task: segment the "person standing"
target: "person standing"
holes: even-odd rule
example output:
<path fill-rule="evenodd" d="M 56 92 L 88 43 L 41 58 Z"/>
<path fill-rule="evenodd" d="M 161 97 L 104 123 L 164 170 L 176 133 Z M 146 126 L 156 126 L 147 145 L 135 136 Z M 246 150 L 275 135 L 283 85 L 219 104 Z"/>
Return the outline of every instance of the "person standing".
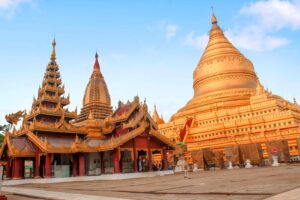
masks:
<path fill-rule="evenodd" d="M 138 158 L 138 171 L 141 172 L 142 170 L 142 160 L 140 155 Z"/>

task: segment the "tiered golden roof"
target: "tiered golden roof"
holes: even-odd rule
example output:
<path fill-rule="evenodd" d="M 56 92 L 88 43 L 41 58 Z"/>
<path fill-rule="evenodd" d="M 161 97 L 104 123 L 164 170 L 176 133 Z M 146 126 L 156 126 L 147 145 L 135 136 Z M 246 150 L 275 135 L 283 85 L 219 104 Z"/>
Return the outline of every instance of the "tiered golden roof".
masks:
<path fill-rule="evenodd" d="M 80 122 L 88 119 L 89 115 L 95 119 L 103 120 L 107 117 L 112 114 L 111 100 L 110 97 L 105 80 L 100 70 L 100 65 L 98 59 L 98 55 L 96 52 L 95 58 L 95 62 L 92 74 L 86 88 L 83 99 L 83 107 L 80 114 L 76 120 L 78 122 Z"/>
<path fill-rule="evenodd" d="M 33 99 L 32 107 L 30 112 L 25 114 L 23 122 L 23 127 L 21 127 L 21 131 L 17 132 L 20 134 L 25 134 L 28 129 L 33 132 L 38 131 L 57 132 L 78 133 L 78 129 L 70 124 L 69 121 L 77 117 L 77 110 L 71 112 L 67 109 L 63 107 L 67 106 L 70 102 L 70 97 L 64 97 L 63 95 L 65 92 L 62 83 L 60 74 L 59 67 L 56 62 L 56 54 L 55 49 L 56 43 L 54 38 L 52 45 L 52 51 L 50 61 L 46 68 L 46 71 L 43 78 L 42 85 L 38 90 L 38 97 Z"/>
<path fill-rule="evenodd" d="M 20 118 L 24 118 L 22 124 L 18 130 L 14 128 L 12 132 L 7 132 L 5 138 L 4 142 L 0 150 L 0 159 L 4 158 L 3 154 L 7 153 L 10 157 L 34 157 L 41 154 L 48 153 L 63 153 L 94 152 L 105 151 L 114 149 L 127 142 L 133 138 L 143 134 L 148 130 L 150 138 L 152 136 L 174 149 L 176 145 L 165 137 L 160 135 L 157 131 L 157 125 L 153 120 L 149 114 L 146 102 L 143 103 L 139 102 L 139 98 L 136 96 L 132 102 L 129 101 L 125 104 L 120 101 L 118 107 L 113 114 L 110 99 L 105 81 L 100 71 L 100 67 L 98 59 L 98 54 L 96 54 L 94 68 L 83 98 L 83 107 L 77 119 L 77 109 L 72 112 L 65 108 L 70 102 L 70 97 L 64 97 L 64 87 L 61 80 L 58 66 L 56 62 L 56 54 L 55 49 L 56 43 L 54 39 L 52 45 L 53 47 L 50 62 L 47 66 L 42 85 L 38 90 L 38 97 L 33 99 L 32 108 L 28 115 L 25 111 L 10 114 L 6 116 L 7 121 L 12 124 L 17 124 Z"/>

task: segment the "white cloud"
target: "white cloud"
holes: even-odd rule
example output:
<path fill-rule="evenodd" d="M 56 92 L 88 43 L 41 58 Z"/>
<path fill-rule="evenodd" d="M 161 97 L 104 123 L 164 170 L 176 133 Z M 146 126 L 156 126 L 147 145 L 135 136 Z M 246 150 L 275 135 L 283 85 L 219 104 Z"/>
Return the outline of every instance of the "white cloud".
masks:
<path fill-rule="evenodd" d="M 288 29 L 295 31 L 300 29 L 300 0 L 295 0 L 291 1 L 285 0 L 260 0 L 246 5 L 239 10 L 239 15 L 237 23 L 234 23 L 234 26 L 225 31 L 225 34 L 233 44 L 239 48 L 254 51 L 269 51 L 287 45 L 292 41 L 280 35 L 280 31 Z M 184 43 L 185 45 L 189 45 L 200 49 L 204 49 L 207 43 L 208 36 L 204 34 L 196 37 L 193 31 L 186 36 Z M 242 27 L 238 25 L 242 23 Z"/>
<path fill-rule="evenodd" d="M 226 36 L 227 34 L 231 41 L 239 47 L 249 50 L 256 51 L 268 51 L 287 45 L 292 41 L 282 36 L 278 36 L 278 32 L 284 29 L 298 30 L 300 27 L 300 1 L 274 0 L 262 0 L 247 5 L 242 8 L 239 12 L 241 16 L 252 17 L 246 21 L 246 24 L 241 28 L 234 27 L 226 32 Z"/>
<path fill-rule="evenodd" d="M 179 27 L 176 25 L 172 24 L 168 24 L 166 27 L 166 37 L 168 40 L 174 37 L 175 37 L 176 33 L 177 34 Z"/>
<path fill-rule="evenodd" d="M 0 15 L 5 16 L 3 17 L 9 18 L 13 16 L 15 12 L 15 11 L 19 5 L 27 3 L 28 4 L 32 4 L 33 2 L 33 0 L 0 0 Z"/>
<path fill-rule="evenodd" d="M 198 49 L 202 50 L 206 47 L 208 40 L 208 36 L 209 35 L 205 34 L 199 36 L 195 36 L 195 33 L 193 32 L 189 32 L 191 33 L 187 34 L 183 42 L 184 45 L 186 45 L 194 47 Z"/>
<path fill-rule="evenodd" d="M 279 47 L 284 46 L 290 43 L 288 39 L 283 37 L 270 35 L 262 30 L 257 26 L 253 25 L 240 29 L 234 29 L 236 30 L 231 29 L 225 32 L 225 34 L 234 45 L 240 48 L 253 51 L 269 51 Z"/>
<path fill-rule="evenodd" d="M 283 28 L 291 28 L 294 30 L 300 28 L 300 0 L 293 1 L 281 0 L 268 0 L 266 1 L 259 1 L 255 2 L 243 7 L 240 11 L 241 14 L 251 16 L 255 18 L 257 23 L 261 26 L 261 28 L 270 30 L 271 29 L 279 30 Z"/>

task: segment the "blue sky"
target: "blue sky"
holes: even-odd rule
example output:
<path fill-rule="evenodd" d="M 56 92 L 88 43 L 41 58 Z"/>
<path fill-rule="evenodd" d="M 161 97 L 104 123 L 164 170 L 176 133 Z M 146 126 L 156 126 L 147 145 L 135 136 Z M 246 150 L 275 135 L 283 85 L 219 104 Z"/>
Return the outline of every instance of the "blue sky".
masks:
<path fill-rule="evenodd" d="M 148 105 L 151 112 L 155 103 L 159 112 L 167 119 L 186 103 L 193 96 L 192 81 L 192 74 L 200 58 L 207 41 L 207 34 L 211 26 L 211 6 L 213 5 L 219 24 L 229 38 L 253 63 L 263 85 L 289 100 L 295 97 L 300 100 L 300 83 L 299 79 L 300 69 L 300 1 L 281 1 L 277 0 L 257 1 L 232 1 L 166 0 L 162 1 L 148 0 L 109 0 L 89 1 L 53 0 L 49 1 L 41 0 L 0 0 L 0 52 L 1 68 L 0 88 L 1 92 L 0 107 L 0 124 L 5 123 L 4 115 L 22 109 L 30 109 L 33 95 L 37 95 L 37 90 L 42 81 L 43 75 L 50 56 L 52 39 L 55 34 L 57 45 L 57 59 L 67 94 L 70 93 L 71 99 L 70 108 L 81 107 L 83 93 L 92 70 L 96 49 L 100 56 L 100 65 L 111 95 L 113 106 L 117 105 L 119 99 L 123 101 L 132 100 L 137 93 L 141 99 L 147 98 Z"/>

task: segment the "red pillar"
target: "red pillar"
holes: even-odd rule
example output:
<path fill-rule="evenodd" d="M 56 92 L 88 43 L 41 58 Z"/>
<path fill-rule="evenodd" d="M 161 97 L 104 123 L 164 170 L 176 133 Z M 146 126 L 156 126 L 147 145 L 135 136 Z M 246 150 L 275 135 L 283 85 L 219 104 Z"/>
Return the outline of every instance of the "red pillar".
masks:
<path fill-rule="evenodd" d="M 34 178 L 40 178 L 40 156 L 38 152 L 37 151 L 35 158 L 35 166 L 34 171 L 35 169 L 34 173 L 35 172 Z"/>
<path fill-rule="evenodd" d="M 72 161 L 73 159 L 72 166 L 72 176 L 78 176 L 78 155 L 76 154 L 72 154 Z"/>
<path fill-rule="evenodd" d="M 114 173 L 120 173 L 120 163 L 119 154 L 119 150 L 117 147 L 115 150 L 114 148 L 113 155 L 114 169 Z"/>
<path fill-rule="evenodd" d="M 152 171 L 152 154 L 150 146 L 150 136 L 148 140 L 147 138 L 147 142 L 148 154 L 148 161 L 149 171 Z"/>
<path fill-rule="evenodd" d="M 100 159 L 101 165 L 101 174 L 105 174 L 105 167 L 104 156 L 104 152 L 100 152 L 100 157 L 101 161 Z"/>
<path fill-rule="evenodd" d="M 9 178 L 11 178 L 11 171 L 12 173 L 11 166 L 12 168 L 11 163 L 12 161 L 10 157 L 8 155 L 7 159 L 6 172 L 6 176 L 7 180 Z"/>
<path fill-rule="evenodd" d="M 133 160 L 133 164 L 134 172 L 138 172 L 138 168 L 137 157 L 136 146 L 135 142 L 135 138 L 133 138 L 133 158 L 134 156 Z"/>
<path fill-rule="evenodd" d="M 45 161 L 45 178 L 50 178 L 51 176 L 51 161 L 52 155 L 48 153 L 46 156 Z"/>
<path fill-rule="evenodd" d="M 79 156 L 79 176 L 85 176 L 85 160 L 84 153 L 80 153 Z"/>
<path fill-rule="evenodd" d="M 167 150 L 165 149 L 163 149 L 163 170 L 168 170 L 168 166 L 167 155 Z"/>
<path fill-rule="evenodd" d="M 13 164 L 12 179 L 19 179 L 23 178 L 23 168 L 22 163 L 23 165 L 23 160 L 20 158 L 14 158 L 13 160 Z"/>

